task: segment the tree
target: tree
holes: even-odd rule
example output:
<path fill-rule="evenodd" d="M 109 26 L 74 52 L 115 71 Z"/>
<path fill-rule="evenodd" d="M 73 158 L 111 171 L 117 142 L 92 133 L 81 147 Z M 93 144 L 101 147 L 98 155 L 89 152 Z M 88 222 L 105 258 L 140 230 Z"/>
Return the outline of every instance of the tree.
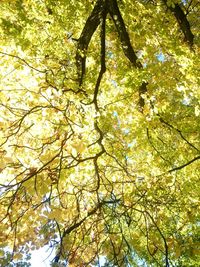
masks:
<path fill-rule="evenodd" d="M 200 247 L 199 230 L 200 216 L 199 203 L 200 171 L 199 167 L 200 155 L 200 93 L 198 89 L 199 81 L 199 21 L 197 0 L 149 0 L 95 0 L 74 1 L 30 0 L 4 0 L 1 4 L 1 15 L 0 30 L 2 38 L 1 46 L 0 135 L 0 194 L 1 266 L 15 265 L 26 266 L 28 259 L 22 260 L 33 250 L 48 245 L 56 254 L 51 266 L 100 266 L 99 261 L 104 257 L 107 266 L 200 266 Z"/>

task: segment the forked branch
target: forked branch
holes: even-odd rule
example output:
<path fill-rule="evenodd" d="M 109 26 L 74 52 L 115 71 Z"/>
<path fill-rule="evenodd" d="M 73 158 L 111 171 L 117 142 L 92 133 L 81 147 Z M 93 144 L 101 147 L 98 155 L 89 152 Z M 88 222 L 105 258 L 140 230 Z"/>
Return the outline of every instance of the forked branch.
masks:
<path fill-rule="evenodd" d="M 105 61 L 105 29 L 106 25 L 105 22 L 106 14 L 109 13 L 113 21 L 119 36 L 123 51 L 125 55 L 128 59 L 133 65 L 135 68 L 142 69 L 143 67 L 136 54 L 131 44 L 130 38 L 128 33 L 123 19 L 116 0 L 104 0 L 102 1 L 98 0 L 95 5 L 93 10 L 91 14 L 87 20 L 80 37 L 78 41 L 77 51 L 76 56 L 76 60 L 78 75 L 79 86 L 82 85 L 86 70 L 86 55 L 89 43 L 93 35 L 102 19 L 101 42 L 101 68 L 95 85 L 93 101 L 89 104 L 94 103 L 97 111 L 98 109 L 97 100 L 97 96 L 100 84 L 103 74 L 106 70 Z M 143 81 L 139 89 L 139 100 L 138 102 L 140 111 L 143 111 L 144 104 L 144 100 L 142 96 L 147 92 L 147 83 Z"/>
<path fill-rule="evenodd" d="M 76 55 L 76 63 L 78 72 L 78 76 L 79 86 L 81 86 L 83 82 L 84 74 L 85 76 L 86 60 L 86 54 L 88 47 L 88 46 L 93 35 L 101 21 L 103 12 L 104 12 L 105 8 L 105 2 L 107 1 L 98 0 L 95 5 L 89 17 L 86 22 L 80 37 L 78 40 L 77 50 Z"/>

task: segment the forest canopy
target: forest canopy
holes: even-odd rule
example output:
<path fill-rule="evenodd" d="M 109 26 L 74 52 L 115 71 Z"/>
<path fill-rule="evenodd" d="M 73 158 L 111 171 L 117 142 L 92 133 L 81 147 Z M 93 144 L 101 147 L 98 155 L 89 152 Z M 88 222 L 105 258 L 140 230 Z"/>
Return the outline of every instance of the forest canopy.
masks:
<path fill-rule="evenodd" d="M 88 266 L 115 267 L 144 266 L 200 266 L 200 201 L 199 197 L 200 179 L 200 98 L 199 81 L 200 59 L 199 50 L 200 38 L 199 33 L 200 29 L 199 4 L 197 0 L 47 0 L 1 0 L 0 16 L 0 189 L 0 266 L 29 266 L 30 253 L 45 246 L 49 247 L 49 253 L 55 255 L 51 266 L 83 267 Z"/>

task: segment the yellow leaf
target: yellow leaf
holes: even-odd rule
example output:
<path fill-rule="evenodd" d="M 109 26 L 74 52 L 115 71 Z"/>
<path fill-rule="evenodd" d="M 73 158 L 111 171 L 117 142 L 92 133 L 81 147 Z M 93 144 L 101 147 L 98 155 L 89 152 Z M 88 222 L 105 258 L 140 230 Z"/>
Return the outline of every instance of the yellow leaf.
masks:
<path fill-rule="evenodd" d="M 176 247 L 175 252 L 175 257 L 178 258 L 180 257 L 181 253 L 181 248 L 180 247 Z"/>
<path fill-rule="evenodd" d="M 51 211 L 48 216 L 49 219 L 56 219 L 57 220 L 61 218 L 61 210 L 60 209 L 56 209 L 52 211 Z"/>
<path fill-rule="evenodd" d="M 6 163 L 5 162 L 1 160 L 0 163 L 0 169 L 4 169 L 6 167 Z"/>
<path fill-rule="evenodd" d="M 0 257 L 4 257 L 4 251 L 2 250 L 0 250 Z"/>
<path fill-rule="evenodd" d="M 23 257 L 24 256 L 20 253 L 16 253 L 16 255 L 15 253 L 13 259 L 16 261 L 22 259 Z"/>
<path fill-rule="evenodd" d="M 84 152 L 84 151 L 86 148 L 85 144 L 83 142 L 79 142 L 79 143 L 72 145 L 75 149 L 77 152 L 77 153 L 81 153 Z"/>
<path fill-rule="evenodd" d="M 199 116 L 200 112 L 199 106 L 195 106 L 195 116 Z"/>

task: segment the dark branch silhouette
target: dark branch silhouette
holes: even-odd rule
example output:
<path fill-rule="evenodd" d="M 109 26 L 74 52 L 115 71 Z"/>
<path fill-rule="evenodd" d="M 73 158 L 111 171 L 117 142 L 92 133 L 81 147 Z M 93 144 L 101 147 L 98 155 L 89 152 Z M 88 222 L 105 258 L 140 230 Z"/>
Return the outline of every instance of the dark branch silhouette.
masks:
<path fill-rule="evenodd" d="M 163 0 L 163 1 L 165 4 L 170 10 L 174 15 L 178 23 L 180 28 L 184 35 L 184 41 L 188 43 L 191 48 L 193 45 L 194 40 L 194 36 L 191 30 L 190 24 L 187 18 L 187 16 L 182 9 L 178 3 L 176 3 L 174 7 L 172 6 L 168 6 L 166 0 Z"/>
<path fill-rule="evenodd" d="M 77 50 L 76 55 L 76 61 L 78 73 L 78 77 L 79 85 L 80 87 L 82 85 L 86 67 L 86 55 L 88 47 L 88 46 L 93 35 L 101 21 L 103 12 L 104 12 L 105 8 L 105 1 L 98 0 L 95 5 L 94 8 L 86 22 L 80 37 L 78 40 Z"/>

